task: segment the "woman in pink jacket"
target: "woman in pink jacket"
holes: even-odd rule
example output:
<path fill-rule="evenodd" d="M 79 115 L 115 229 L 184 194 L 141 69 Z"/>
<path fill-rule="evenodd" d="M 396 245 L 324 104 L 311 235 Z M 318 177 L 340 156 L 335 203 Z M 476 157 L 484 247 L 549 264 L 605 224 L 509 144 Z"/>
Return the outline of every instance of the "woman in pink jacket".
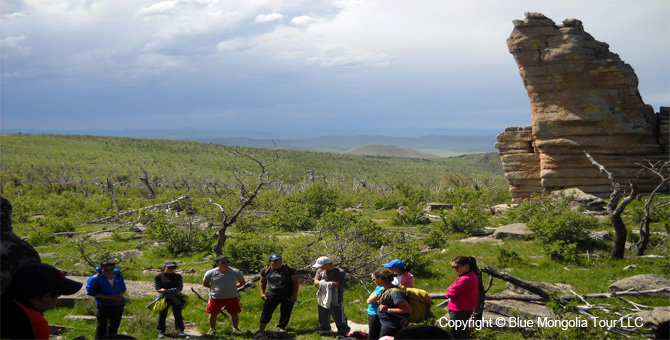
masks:
<path fill-rule="evenodd" d="M 450 320 L 461 320 L 462 322 L 455 326 L 452 330 L 454 339 L 470 339 L 470 329 L 467 322 L 478 304 L 480 287 L 481 285 L 478 275 L 479 271 L 476 261 L 474 257 L 457 256 L 452 262 L 451 265 L 458 275 L 458 278 L 447 290 L 446 296 L 449 300 L 448 307 Z"/>

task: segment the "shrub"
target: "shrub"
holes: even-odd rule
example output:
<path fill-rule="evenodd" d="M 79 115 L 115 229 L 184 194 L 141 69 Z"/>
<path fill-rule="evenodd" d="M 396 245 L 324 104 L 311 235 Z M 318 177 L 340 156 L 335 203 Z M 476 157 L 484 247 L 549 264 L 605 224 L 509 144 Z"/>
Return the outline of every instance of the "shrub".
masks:
<path fill-rule="evenodd" d="M 395 226 L 411 226 L 421 224 L 426 224 L 430 223 L 430 221 L 423 211 L 422 207 L 417 205 L 409 206 L 403 208 L 403 213 L 397 212 L 391 219 L 390 223 Z"/>
<path fill-rule="evenodd" d="M 271 224 L 281 229 L 288 231 L 311 230 L 315 227 L 315 223 L 313 217 L 311 216 L 309 207 L 303 204 L 292 202 L 288 202 L 281 208 L 274 211 L 270 221 Z"/>
<path fill-rule="evenodd" d="M 164 220 L 152 220 L 149 224 L 147 231 L 148 236 L 154 240 L 166 242 L 154 251 L 159 254 L 168 254 L 172 255 L 189 254 L 196 252 L 212 250 L 216 239 L 211 232 L 199 230 L 193 226 L 181 226 L 165 222 Z"/>
<path fill-rule="evenodd" d="M 304 204 L 307 208 L 310 216 L 314 218 L 318 218 L 323 214 L 327 212 L 331 212 L 335 210 L 337 201 L 339 194 L 337 190 L 326 187 L 326 185 L 321 183 L 315 183 L 307 188 L 304 192 L 297 195 L 289 200 L 295 203 Z"/>
<path fill-rule="evenodd" d="M 437 224 L 433 224 L 427 227 L 423 233 L 425 236 L 422 241 L 426 246 L 433 248 L 442 248 L 445 243 L 449 240 L 450 229 L 448 229 L 446 223 L 441 223 Z"/>
<path fill-rule="evenodd" d="M 463 233 L 471 235 L 477 233 L 481 233 L 488 222 L 488 218 L 490 217 L 490 212 L 475 206 L 470 206 L 466 208 L 456 208 L 452 210 L 446 211 L 441 214 L 441 221 L 444 225 L 444 229 L 457 233 Z"/>
<path fill-rule="evenodd" d="M 499 266 L 504 267 L 510 267 L 517 266 L 523 263 L 523 260 L 520 255 L 516 252 L 512 250 L 507 250 L 503 248 L 498 249 L 497 259 Z"/>
<path fill-rule="evenodd" d="M 267 265 L 267 258 L 269 254 L 276 253 L 281 253 L 283 249 L 279 246 L 275 237 L 270 235 L 264 235 L 253 233 L 244 232 L 235 234 L 227 238 L 223 251 L 229 258 L 234 267 L 248 273 L 258 273 L 261 269 Z"/>

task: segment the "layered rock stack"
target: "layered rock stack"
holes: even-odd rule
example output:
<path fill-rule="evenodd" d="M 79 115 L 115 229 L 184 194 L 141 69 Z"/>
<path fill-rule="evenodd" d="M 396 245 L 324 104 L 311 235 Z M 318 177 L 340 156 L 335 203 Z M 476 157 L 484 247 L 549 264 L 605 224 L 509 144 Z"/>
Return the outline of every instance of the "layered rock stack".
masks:
<path fill-rule="evenodd" d="M 596 40 L 584 30 L 581 21 L 574 19 L 565 20 L 562 25 L 557 25 L 550 19 L 539 13 L 526 13 L 525 20 L 514 20 L 514 31 L 506 42 L 517 63 L 531 103 L 531 126 L 524 128 L 509 128 L 498 136 L 498 147 L 514 203 L 519 202 L 533 193 L 576 187 L 587 193 L 606 198 L 611 192 L 611 185 L 606 175 L 602 174 L 587 158 L 584 152 L 589 152 L 595 160 L 612 172 L 619 183 L 634 182 L 641 191 L 649 191 L 656 187 L 659 178 L 643 170 L 637 163 L 643 163 L 645 159 L 667 159 L 667 147 L 663 150 L 661 138 L 663 127 L 659 125 L 660 115 L 655 114 L 652 107 L 644 103 L 638 91 L 638 79 L 632 67 L 621 60 L 618 55 L 610 52 L 607 44 Z M 667 140 L 667 110 L 664 136 Z"/>

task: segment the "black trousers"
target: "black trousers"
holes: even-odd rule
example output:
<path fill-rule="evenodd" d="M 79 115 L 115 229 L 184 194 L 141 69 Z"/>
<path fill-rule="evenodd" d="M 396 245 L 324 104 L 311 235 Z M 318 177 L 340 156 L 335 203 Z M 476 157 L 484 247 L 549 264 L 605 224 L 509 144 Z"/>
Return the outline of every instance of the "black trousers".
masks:
<path fill-rule="evenodd" d="M 106 336 L 110 335 L 114 335 L 118 334 L 118 331 L 124 310 L 124 306 L 104 306 L 98 305 L 96 312 L 97 325 L 95 333 L 95 339 L 99 339 Z"/>
<path fill-rule="evenodd" d="M 460 327 L 455 327 L 452 331 L 452 335 L 454 339 L 459 339 L 470 340 L 470 327 L 466 324 Z M 469 320 L 474 310 L 464 311 L 453 311 L 449 310 L 449 318 L 452 320 L 460 320 L 465 321 Z"/>
<path fill-rule="evenodd" d="M 175 304 L 170 304 L 168 301 L 168 307 L 159 312 L 157 324 L 157 331 L 162 333 L 166 333 L 166 321 L 170 307 L 172 308 L 175 321 L 175 329 L 182 333 L 185 329 L 182 313 L 183 306 L 180 303 L 179 305 Z"/>
<path fill-rule="evenodd" d="M 368 326 L 369 340 L 376 340 L 379 338 L 382 325 L 381 324 L 378 315 L 368 315 Z"/>
<path fill-rule="evenodd" d="M 260 323 L 269 323 L 275 310 L 277 306 L 281 304 L 280 311 L 280 317 L 277 326 L 285 329 L 289 322 L 293 307 L 294 307 L 294 302 L 291 302 L 289 298 L 284 296 L 280 297 L 274 296 L 268 296 L 264 303 L 262 312 L 260 320 Z"/>

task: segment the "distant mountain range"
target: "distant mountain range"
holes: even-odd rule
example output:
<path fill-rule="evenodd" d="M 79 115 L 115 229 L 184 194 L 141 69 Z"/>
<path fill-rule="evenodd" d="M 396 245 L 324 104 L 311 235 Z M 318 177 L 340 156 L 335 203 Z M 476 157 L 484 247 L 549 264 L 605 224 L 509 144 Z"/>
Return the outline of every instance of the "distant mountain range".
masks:
<path fill-rule="evenodd" d="M 239 146 L 263 148 L 271 148 L 275 146 L 284 149 L 295 149 L 321 151 L 339 153 L 365 146 L 376 145 L 394 146 L 413 150 L 417 152 L 443 157 L 474 153 L 495 152 L 495 135 L 464 135 L 460 136 L 430 135 L 419 137 L 369 136 L 326 136 L 292 139 L 258 139 L 234 137 L 228 138 L 219 138 L 189 139 L 197 141 Z M 353 150 L 347 153 L 364 154 L 357 151 Z M 371 151 L 370 146 L 363 150 Z M 374 151 L 379 151 L 380 147 L 376 147 Z"/>
<path fill-rule="evenodd" d="M 391 145 L 369 144 L 344 151 L 342 154 L 346 154 L 370 156 L 392 157 L 409 158 L 419 158 L 423 159 L 434 158 L 438 158 L 438 156 L 406 148 Z"/>
<path fill-rule="evenodd" d="M 212 130 L 184 128 L 186 129 L 146 130 L 136 130 L 132 129 L 120 130 L 35 130 L 31 129 L 15 130 L 2 129 L 1 133 L 48 134 L 70 134 L 159 139 L 188 140 L 209 143 L 260 148 L 274 148 L 320 151 L 338 153 L 345 153 L 382 156 L 407 157 L 399 154 L 411 154 L 420 158 L 457 156 L 465 154 L 495 152 L 496 135 L 501 131 L 477 130 L 466 131 L 460 130 L 449 131 L 446 135 L 431 134 L 419 137 L 368 135 L 347 136 L 343 135 L 301 137 L 297 136 L 273 135 L 258 133 L 229 132 Z M 405 150 L 401 149 L 410 149 L 414 151 Z"/>

